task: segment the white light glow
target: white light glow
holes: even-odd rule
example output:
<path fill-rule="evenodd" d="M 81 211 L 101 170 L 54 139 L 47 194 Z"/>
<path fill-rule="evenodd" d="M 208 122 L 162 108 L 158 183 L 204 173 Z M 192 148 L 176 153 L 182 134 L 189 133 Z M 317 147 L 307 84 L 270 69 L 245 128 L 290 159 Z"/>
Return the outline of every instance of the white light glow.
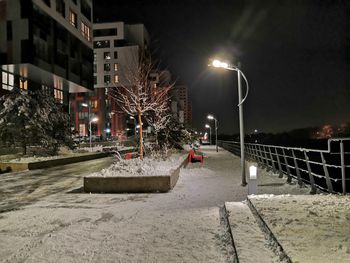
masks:
<path fill-rule="evenodd" d="M 221 67 L 221 61 L 217 60 L 213 60 L 212 65 L 215 67 Z"/>
<path fill-rule="evenodd" d="M 253 165 L 249 167 L 250 179 L 257 179 L 257 167 Z"/>

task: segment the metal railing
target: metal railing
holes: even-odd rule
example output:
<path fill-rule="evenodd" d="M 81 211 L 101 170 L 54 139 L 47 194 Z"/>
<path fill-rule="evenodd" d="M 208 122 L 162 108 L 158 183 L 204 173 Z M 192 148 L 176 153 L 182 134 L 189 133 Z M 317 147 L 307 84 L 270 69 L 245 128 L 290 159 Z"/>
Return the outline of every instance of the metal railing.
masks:
<path fill-rule="evenodd" d="M 248 160 L 254 161 L 266 168 L 270 169 L 279 174 L 282 178 L 284 173 L 287 177 L 287 182 L 291 182 L 292 178 L 296 179 L 299 185 L 309 184 L 311 188 L 311 193 L 316 193 L 317 188 L 323 191 L 331 193 L 341 193 L 346 194 L 350 186 L 350 147 L 348 145 L 348 151 L 345 151 L 345 143 L 350 143 L 350 138 L 337 138 L 328 140 L 328 150 L 322 150 L 279 146 L 247 143 L 245 145 L 245 153 Z M 218 141 L 218 145 L 236 155 L 240 156 L 240 147 L 239 142 L 231 141 Z"/>

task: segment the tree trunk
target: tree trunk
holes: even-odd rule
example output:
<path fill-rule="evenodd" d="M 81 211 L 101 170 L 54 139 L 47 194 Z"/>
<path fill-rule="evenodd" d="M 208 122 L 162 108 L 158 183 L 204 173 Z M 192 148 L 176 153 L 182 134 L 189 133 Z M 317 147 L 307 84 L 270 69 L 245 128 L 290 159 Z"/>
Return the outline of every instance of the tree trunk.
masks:
<path fill-rule="evenodd" d="M 26 142 L 22 142 L 22 152 L 24 156 L 25 154 L 26 156 L 27 152 Z"/>
<path fill-rule="evenodd" d="M 155 138 L 156 146 L 158 146 L 158 132 L 155 128 Z"/>
<path fill-rule="evenodd" d="M 138 115 L 139 131 L 139 149 L 140 159 L 143 160 L 143 131 L 142 122 L 141 113 L 142 112 L 138 111 Z"/>

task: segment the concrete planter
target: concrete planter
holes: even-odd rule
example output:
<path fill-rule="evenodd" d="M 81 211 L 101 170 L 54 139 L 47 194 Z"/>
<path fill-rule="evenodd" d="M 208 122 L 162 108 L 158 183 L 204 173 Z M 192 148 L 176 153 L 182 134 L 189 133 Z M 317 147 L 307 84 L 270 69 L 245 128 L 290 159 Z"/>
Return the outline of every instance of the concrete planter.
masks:
<path fill-rule="evenodd" d="M 187 165 L 187 155 L 182 163 L 175 169 L 170 170 L 169 175 L 155 176 L 132 176 L 128 177 L 122 176 L 118 177 L 118 176 L 112 177 L 92 176 L 84 177 L 84 191 L 94 193 L 136 193 L 159 192 L 167 192 L 174 188 L 178 180 L 179 176 L 180 168 Z"/>
<path fill-rule="evenodd" d="M 90 153 L 86 154 L 72 157 L 66 157 L 49 160 L 25 163 L 0 163 L 0 171 L 3 172 L 16 172 L 20 171 L 29 170 L 39 169 L 62 165 L 78 162 L 79 162 L 106 157 L 110 155 L 107 153 Z"/>

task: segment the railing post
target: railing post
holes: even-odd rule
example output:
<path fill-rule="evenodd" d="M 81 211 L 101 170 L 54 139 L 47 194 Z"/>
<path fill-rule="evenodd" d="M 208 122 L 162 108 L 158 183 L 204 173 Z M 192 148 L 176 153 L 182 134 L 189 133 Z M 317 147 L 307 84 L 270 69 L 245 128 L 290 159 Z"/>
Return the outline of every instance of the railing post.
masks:
<path fill-rule="evenodd" d="M 279 157 L 278 149 L 279 148 L 275 147 L 275 151 L 277 159 L 278 166 L 279 172 L 279 178 L 283 178 L 283 172 L 281 164 Z"/>
<path fill-rule="evenodd" d="M 340 142 L 340 147 L 341 163 L 341 169 L 342 183 L 342 187 L 343 193 L 345 196 L 346 192 L 346 183 L 345 166 L 345 161 L 344 144 L 342 140 Z"/>
<path fill-rule="evenodd" d="M 331 181 L 329 175 L 328 169 L 326 165 L 326 160 L 325 160 L 323 152 L 320 152 L 321 158 L 322 163 L 324 172 L 326 178 L 326 182 L 328 189 L 328 190 L 331 194 L 333 191 L 333 189 Z"/>
<path fill-rule="evenodd" d="M 245 147 L 247 150 L 247 156 L 249 160 L 252 160 L 251 147 L 251 145 L 250 144 L 246 144 Z"/>
<path fill-rule="evenodd" d="M 286 167 L 287 175 L 287 182 L 290 183 L 292 182 L 292 178 L 290 174 L 290 171 L 287 158 L 285 153 L 285 149 L 283 147 L 282 149 L 283 156 L 284 158 L 284 162 Z"/>
<path fill-rule="evenodd" d="M 278 170 L 276 169 L 273 157 L 270 146 L 268 146 L 270 156 L 273 170 L 275 172 Z"/>
<path fill-rule="evenodd" d="M 292 155 L 293 159 L 296 172 L 296 174 L 299 186 L 302 186 L 303 184 L 302 180 L 301 179 L 300 171 L 298 165 L 295 154 L 293 148 L 292 150 Z"/>
<path fill-rule="evenodd" d="M 254 143 L 252 149 L 253 149 L 253 153 L 254 159 L 259 165 L 260 161 L 260 160 L 256 153 L 256 146 Z"/>
<path fill-rule="evenodd" d="M 306 162 L 308 172 L 309 176 L 309 181 L 311 185 L 311 190 L 310 194 L 316 194 L 316 189 L 313 175 L 312 174 L 311 167 L 309 162 L 309 158 L 305 150 L 304 149 L 304 154 Z"/>
<path fill-rule="evenodd" d="M 256 145 L 255 144 L 255 149 L 256 155 L 258 160 L 262 166 L 265 166 L 265 164 L 261 155 L 260 146 Z"/>

